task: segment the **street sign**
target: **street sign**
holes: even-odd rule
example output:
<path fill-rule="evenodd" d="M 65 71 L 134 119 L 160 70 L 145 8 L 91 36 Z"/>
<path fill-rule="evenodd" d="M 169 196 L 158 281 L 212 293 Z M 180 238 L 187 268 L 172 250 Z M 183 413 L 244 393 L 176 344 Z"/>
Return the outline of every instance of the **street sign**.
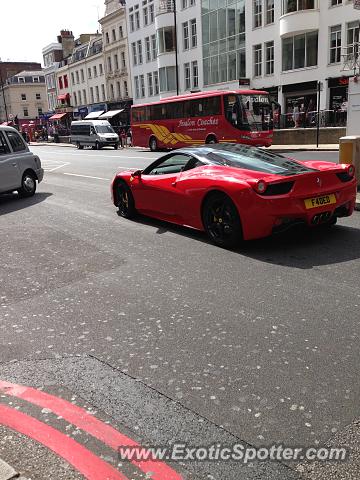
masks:
<path fill-rule="evenodd" d="M 360 0 L 354 0 L 354 9 L 356 9 L 360 10 Z"/>

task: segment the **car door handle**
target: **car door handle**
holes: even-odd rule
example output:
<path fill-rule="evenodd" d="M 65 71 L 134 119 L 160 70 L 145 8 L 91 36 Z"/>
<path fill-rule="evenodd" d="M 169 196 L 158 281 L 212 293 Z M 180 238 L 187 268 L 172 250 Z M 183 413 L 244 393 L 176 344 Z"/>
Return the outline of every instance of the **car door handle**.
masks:
<path fill-rule="evenodd" d="M 175 180 L 173 183 L 172 181 L 172 186 L 175 187 L 176 187 L 177 182 Z"/>
<path fill-rule="evenodd" d="M 13 163 L 11 164 L 15 167 L 17 167 L 17 163 Z"/>

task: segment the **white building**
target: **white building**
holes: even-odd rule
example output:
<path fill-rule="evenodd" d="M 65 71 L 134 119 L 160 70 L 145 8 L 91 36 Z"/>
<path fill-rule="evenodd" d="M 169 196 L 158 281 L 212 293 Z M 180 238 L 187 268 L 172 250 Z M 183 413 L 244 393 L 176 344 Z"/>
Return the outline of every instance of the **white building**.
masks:
<path fill-rule="evenodd" d="M 106 83 L 108 109 L 115 111 L 122 111 L 115 123 L 128 123 L 130 107 L 132 102 L 132 88 L 130 78 L 130 73 L 128 53 L 128 45 L 125 2 L 120 0 L 105 0 L 105 16 L 98 21 L 102 25 L 103 46 L 104 68 Z"/>
<path fill-rule="evenodd" d="M 176 12 L 172 0 L 127 0 L 127 9 L 128 40 L 134 98 L 134 103 L 140 103 L 149 102 L 198 89 L 202 85 L 201 64 L 202 55 L 201 42 L 201 12 L 198 0 L 176 0 Z"/>

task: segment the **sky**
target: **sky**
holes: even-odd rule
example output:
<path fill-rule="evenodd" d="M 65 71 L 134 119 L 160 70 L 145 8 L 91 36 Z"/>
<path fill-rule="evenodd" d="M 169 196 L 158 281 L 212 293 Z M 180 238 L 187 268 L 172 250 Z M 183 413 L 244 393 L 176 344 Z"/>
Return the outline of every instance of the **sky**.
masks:
<path fill-rule="evenodd" d="M 105 10 L 104 0 L 63 0 L 59 1 L 53 0 L 1 0 L 0 55 L 1 61 L 25 61 L 42 63 L 42 49 L 49 44 L 57 41 L 57 37 L 62 29 L 72 30 L 76 39 L 82 33 L 93 33 L 100 29 L 97 19 L 104 16 Z"/>

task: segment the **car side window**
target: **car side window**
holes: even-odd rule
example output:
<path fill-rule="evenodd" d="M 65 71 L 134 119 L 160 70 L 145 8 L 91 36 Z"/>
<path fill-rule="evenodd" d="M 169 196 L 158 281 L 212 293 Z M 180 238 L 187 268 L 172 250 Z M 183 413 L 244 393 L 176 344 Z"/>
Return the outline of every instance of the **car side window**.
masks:
<path fill-rule="evenodd" d="M 10 150 L 8 145 L 5 139 L 3 132 L 0 132 L 0 156 L 3 155 L 10 153 Z"/>
<path fill-rule="evenodd" d="M 204 165 L 204 163 L 199 160 L 198 159 L 194 157 L 190 157 L 190 159 L 187 164 L 183 170 L 186 171 L 199 167 Z"/>
<path fill-rule="evenodd" d="M 23 139 L 17 132 L 7 131 L 6 134 L 9 141 L 14 152 L 26 151 L 27 149 Z"/>
<path fill-rule="evenodd" d="M 144 170 L 144 174 L 149 175 L 153 175 L 174 174 L 179 173 L 184 170 L 185 166 L 188 164 L 190 157 L 184 154 L 172 154 L 167 157 L 160 163 L 155 166 L 149 171 Z"/>

